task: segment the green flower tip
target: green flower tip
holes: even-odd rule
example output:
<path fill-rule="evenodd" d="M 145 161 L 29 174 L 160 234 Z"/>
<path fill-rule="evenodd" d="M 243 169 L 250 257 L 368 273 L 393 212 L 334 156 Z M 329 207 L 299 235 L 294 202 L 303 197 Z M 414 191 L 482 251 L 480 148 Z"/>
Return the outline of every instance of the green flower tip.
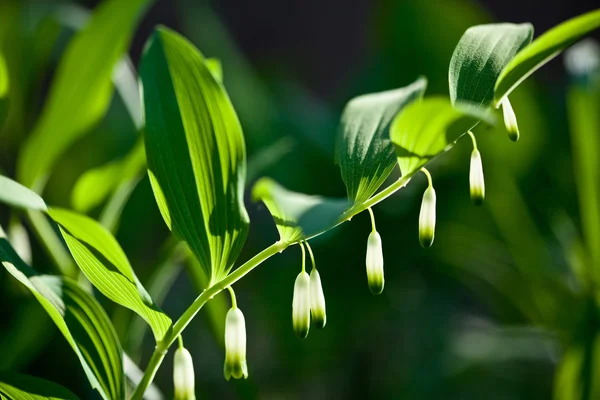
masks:
<path fill-rule="evenodd" d="M 515 142 L 519 140 L 520 135 L 518 126 L 516 116 L 509 100 L 506 96 L 501 102 L 502 106 L 505 126 L 508 133 L 509 139 Z"/>
<path fill-rule="evenodd" d="M 226 350 L 224 369 L 224 373 L 226 380 L 235 379 L 248 378 L 248 372 L 246 358 L 246 332 L 244 315 L 239 308 L 231 308 L 228 312 L 226 317 L 225 332 L 225 352 Z"/>

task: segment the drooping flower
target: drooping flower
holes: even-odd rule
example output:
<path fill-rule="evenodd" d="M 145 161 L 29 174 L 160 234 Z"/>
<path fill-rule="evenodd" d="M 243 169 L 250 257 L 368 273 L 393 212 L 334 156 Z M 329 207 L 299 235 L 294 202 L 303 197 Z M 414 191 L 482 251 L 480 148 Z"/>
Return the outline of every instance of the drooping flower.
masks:
<path fill-rule="evenodd" d="M 192 357 L 188 350 L 183 347 L 179 347 L 175 352 L 174 357 L 173 379 L 174 383 L 174 400 L 195 400 L 195 377 Z"/>
<path fill-rule="evenodd" d="M 436 195 L 433 187 L 429 186 L 425 191 L 423 196 L 419 219 L 419 240 L 422 247 L 426 248 L 431 246 L 434 240 L 436 217 Z"/>
<path fill-rule="evenodd" d="M 226 317 L 225 332 L 225 349 L 226 353 L 225 357 L 224 372 L 225 377 L 228 381 L 232 377 L 236 379 L 247 378 L 248 372 L 246 358 L 246 332 L 244 316 L 240 309 L 234 306 L 228 312 Z"/>
<path fill-rule="evenodd" d="M 382 243 L 381 238 L 377 231 L 373 230 L 369 235 L 367 244 L 366 263 L 366 269 L 369 288 L 372 293 L 376 295 L 382 293 L 384 286 L 384 265 L 382 249 Z"/>
<path fill-rule="evenodd" d="M 324 294 L 319 273 L 317 269 L 314 266 L 310 274 L 310 304 L 312 321 L 317 328 L 322 329 L 326 324 L 326 307 Z"/>
<path fill-rule="evenodd" d="M 483 170 L 481 157 L 480 153 L 476 147 L 472 152 L 471 156 L 470 165 L 470 173 L 469 177 L 470 185 L 470 197 L 474 204 L 479 205 L 483 203 L 485 196 L 485 186 Z"/>
<path fill-rule="evenodd" d="M 501 102 L 502 106 L 505 126 L 509 136 L 510 140 L 511 140 L 516 142 L 519 138 L 520 135 L 518 126 L 516 116 L 507 95 Z"/>
<path fill-rule="evenodd" d="M 293 297 L 292 314 L 293 330 L 300 339 L 306 338 L 310 329 L 311 311 L 310 284 L 310 276 L 303 270 L 298 276 L 295 281 Z"/>

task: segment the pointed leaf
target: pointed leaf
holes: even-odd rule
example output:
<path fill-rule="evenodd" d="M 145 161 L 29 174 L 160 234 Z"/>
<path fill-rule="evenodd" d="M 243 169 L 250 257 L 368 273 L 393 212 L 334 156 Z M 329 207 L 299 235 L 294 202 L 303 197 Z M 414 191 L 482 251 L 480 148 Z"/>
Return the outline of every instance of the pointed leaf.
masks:
<path fill-rule="evenodd" d="M 503 98 L 508 95 L 522 82 L 534 72 L 558 55 L 566 48 L 573 44 L 592 31 L 596 29 L 600 28 L 600 9 L 598 9 L 568 20 L 551 29 L 536 39 L 529 45 L 520 51 L 503 70 L 496 83 L 494 97 L 496 105 L 499 105 Z"/>
<path fill-rule="evenodd" d="M 124 2 L 120 0 L 106 0 L 96 9 L 86 27 L 75 35 L 69 44 L 60 63 L 45 106 L 39 119 L 23 149 L 23 153 L 19 159 L 17 169 L 19 180 L 27 186 L 40 189 L 44 186 L 46 177 L 54 163 L 71 144 L 89 130 L 106 113 L 111 97 L 113 88 L 112 75 L 116 65 L 127 49 L 138 20 L 151 0 L 132 0 Z"/>
<path fill-rule="evenodd" d="M 426 79 L 420 78 L 412 84 L 403 88 L 377 93 L 362 95 L 351 100 L 346 106 L 341 119 L 340 131 L 336 146 L 336 161 L 340 166 L 342 177 L 347 189 L 349 199 L 357 203 L 362 203 L 372 196 L 383 183 L 395 166 L 396 160 L 394 152 L 394 148 L 389 139 L 389 128 L 394 117 L 406 105 L 423 96 L 427 83 Z"/>
<path fill-rule="evenodd" d="M 19 208 L 45 211 L 47 207 L 43 199 L 36 193 L 31 190 L 7 177 L 0 175 L 0 203 L 4 203 L 10 206 Z"/>
<path fill-rule="evenodd" d="M 405 108 L 393 121 L 391 129 L 391 139 L 396 149 L 396 153 L 402 176 L 411 176 L 436 156 L 448 149 L 457 139 L 482 120 L 490 123 L 494 122 L 493 116 L 476 106 L 463 103 L 457 103 L 453 106 L 448 98 L 442 97 L 429 97 L 422 101 L 413 103 Z"/>
<path fill-rule="evenodd" d="M 457 101 L 470 102 L 485 108 L 490 106 L 494 98 L 494 87 L 497 79 L 504 67 L 510 62 L 517 52 L 530 43 L 533 35 L 533 27 L 530 23 L 520 24 L 500 23 L 502 24 L 488 24 L 471 27 L 464 33 L 455 49 L 450 63 L 449 74 L 449 82 L 450 96 L 453 104 Z"/>
<path fill-rule="evenodd" d="M 201 53 L 177 33 L 161 27 L 152 36 L 146 48 L 140 68 L 140 74 L 142 81 L 146 123 L 145 139 L 150 180 L 160 209 L 166 223 L 178 238 L 185 240 L 210 278 L 210 282 L 224 278 L 237 258 L 247 236 L 249 221 L 243 201 L 243 193 L 246 171 L 246 157 L 243 133 L 235 111 L 223 86 L 214 76 Z"/>
<path fill-rule="evenodd" d="M 72 347 L 80 361 L 93 389 L 97 390 L 104 399 L 108 400 L 124 397 L 124 384 L 122 358 L 122 351 L 110 320 L 98 302 L 89 294 L 81 289 L 76 282 L 68 278 L 39 274 L 22 261 L 8 242 L 0 227 L 0 261 L 9 273 L 30 290 L 43 307 Z"/>
<path fill-rule="evenodd" d="M 76 262 L 86 276 L 95 287 L 109 299 L 135 312 L 143 318 L 150 326 L 157 342 L 161 340 L 171 325 L 171 320 L 152 300 L 134 273 L 125 254 L 113 236 L 99 223 L 85 216 L 67 210 L 52 208 L 48 212 L 51 218 L 58 223 L 62 234 Z"/>
<path fill-rule="evenodd" d="M 252 193 L 254 201 L 263 201 L 273 216 L 282 242 L 293 243 L 308 239 L 324 232 L 341 222 L 340 217 L 350 208 L 351 204 L 347 199 L 333 199 L 289 191 L 271 179 L 267 178 L 262 178 L 254 185 Z"/>
<path fill-rule="evenodd" d="M 79 400 L 75 395 L 65 388 L 55 383 L 31 376 L 18 374 L 2 374 L 0 377 L 0 398 L 5 395 L 7 399 L 16 400 Z"/>

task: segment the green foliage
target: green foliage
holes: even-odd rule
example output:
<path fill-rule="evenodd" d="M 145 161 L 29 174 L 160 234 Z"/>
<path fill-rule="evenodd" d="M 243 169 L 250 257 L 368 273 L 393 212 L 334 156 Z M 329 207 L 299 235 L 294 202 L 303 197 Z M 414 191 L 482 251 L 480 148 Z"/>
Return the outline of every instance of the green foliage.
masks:
<path fill-rule="evenodd" d="M 232 105 L 222 84 L 215 79 L 202 54 L 181 36 L 165 28 L 158 28 L 148 43 L 140 68 L 146 121 L 145 140 L 149 175 L 158 205 L 164 220 L 176 236 L 186 241 L 212 282 L 222 279 L 228 273 L 242 248 L 248 231 L 249 221 L 243 201 L 246 166 L 245 146 L 241 127 Z"/>
<path fill-rule="evenodd" d="M 4 176 L 0 176 L 0 202 L 18 208 L 45 211 L 47 207 L 43 199 L 39 195 L 22 185 Z"/>
<path fill-rule="evenodd" d="M 0 52 L 0 129 L 1 129 L 5 118 L 8 111 L 8 102 L 9 78 L 5 60 L 3 55 Z"/>
<path fill-rule="evenodd" d="M 59 224 L 61 232 L 73 257 L 85 275 L 98 290 L 111 300 L 139 314 L 150 326 L 157 342 L 161 340 L 171 325 L 171 320 L 152 300 L 134 273 L 125 254 L 113 236 L 102 225 L 87 217 L 67 210 L 52 208 L 47 213 Z"/>
<path fill-rule="evenodd" d="M 30 376 L 18 374 L 2 374 L 0 377 L 0 395 L 6 396 L 9 400 L 79 400 L 76 396 L 68 390 L 52 382 Z"/>
<path fill-rule="evenodd" d="M 124 394 L 124 383 L 122 357 L 122 352 L 110 320 L 102 308 L 93 297 L 78 286 L 77 282 L 62 277 L 39 274 L 22 261 L 8 242 L 0 227 L 0 260 L 8 272 L 31 291 L 57 326 L 75 352 L 80 361 L 93 389 L 97 390 L 103 399 L 108 400 L 122 398 Z"/>
<path fill-rule="evenodd" d="M 352 99 L 346 106 L 341 118 L 341 125 L 336 147 L 336 160 L 340 167 L 343 179 L 347 189 L 349 199 L 355 203 L 362 203 L 370 198 L 390 174 L 396 163 L 396 159 L 393 146 L 389 139 L 389 129 L 393 118 L 407 105 L 423 96 L 426 88 L 426 79 L 420 78 L 409 86 L 402 88 L 383 92 L 364 95 Z"/>

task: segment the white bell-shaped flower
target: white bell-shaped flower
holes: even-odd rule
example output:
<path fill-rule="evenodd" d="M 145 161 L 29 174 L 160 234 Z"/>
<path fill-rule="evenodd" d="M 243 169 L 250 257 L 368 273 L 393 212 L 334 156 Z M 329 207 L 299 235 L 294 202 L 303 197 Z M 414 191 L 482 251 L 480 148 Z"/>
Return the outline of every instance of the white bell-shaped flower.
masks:
<path fill-rule="evenodd" d="M 419 240 L 422 247 L 426 248 L 431 246 L 434 240 L 436 217 L 436 195 L 433 187 L 429 186 L 425 191 L 423 196 L 419 219 Z"/>
<path fill-rule="evenodd" d="M 516 142 L 519 138 L 520 135 L 516 116 L 507 95 L 501 102 L 502 106 L 505 126 L 509 136 L 510 140 L 511 140 Z"/>
<path fill-rule="evenodd" d="M 382 293 L 384 286 L 384 265 L 381 238 L 377 231 L 372 231 L 368 237 L 366 257 L 366 267 L 368 283 L 370 291 L 374 294 L 378 294 Z"/>
<path fill-rule="evenodd" d="M 470 165 L 470 173 L 469 177 L 470 183 L 470 196 L 474 204 L 479 205 L 483 203 L 485 196 L 485 186 L 484 177 L 481 156 L 479 150 L 475 148 L 472 152 L 471 156 Z"/>
<path fill-rule="evenodd" d="M 303 339 L 307 337 L 310 328 L 311 312 L 310 289 L 310 279 L 308 274 L 304 271 L 302 271 L 295 280 L 292 309 L 292 314 L 293 330 L 300 339 Z"/>
<path fill-rule="evenodd" d="M 244 315 L 239 308 L 235 307 L 229 310 L 226 317 L 225 332 L 225 355 L 224 374 L 227 381 L 232 377 L 236 379 L 247 378 L 248 372 L 246 358 L 246 331 Z"/>
<path fill-rule="evenodd" d="M 326 307 L 324 294 L 319 273 L 316 268 L 313 268 L 310 274 L 310 304 L 312 321 L 317 328 L 323 328 L 326 324 Z"/>
<path fill-rule="evenodd" d="M 195 377 L 192 357 L 188 350 L 183 347 L 179 347 L 175 352 L 174 357 L 173 379 L 174 383 L 174 400 L 195 400 Z"/>

